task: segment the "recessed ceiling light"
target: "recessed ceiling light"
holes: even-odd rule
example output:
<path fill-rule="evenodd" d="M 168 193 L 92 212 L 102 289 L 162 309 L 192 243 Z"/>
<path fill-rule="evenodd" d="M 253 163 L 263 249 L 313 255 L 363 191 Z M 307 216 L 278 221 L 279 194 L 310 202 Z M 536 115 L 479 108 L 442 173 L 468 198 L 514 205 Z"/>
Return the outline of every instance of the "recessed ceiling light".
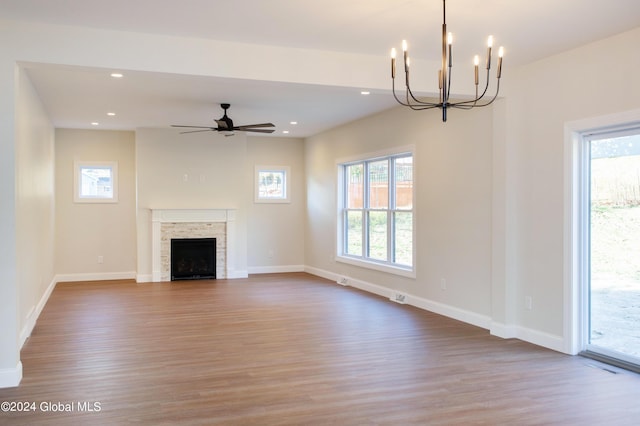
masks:
<path fill-rule="evenodd" d="M 361 94 L 364 95 L 368 95 L 371 93 L 368 91 L 361 91 Z"/>
<path fill-rule="evenodd" d="M 297 121 L 291 121 L 290 124 L 293 125 L 297 125 L 298 124 Z"/>
<path fill-rule="evenodd" d="M 110 116 L 114 116 L 117 114 L 113 112 L 108 112 L 107 115 Z"/>
<path fill-rule="evenodd" d="M 281 133 L 286 134 L 290 133 L 289 132 L 288 130 L 285 130 Z"/>
<path fill-rule="evenodd" d="M 123 74 L 119 73 L 111 73 L 110 76 L 114 78 L 122 78 L 123 76 Z"/>
<path fill-rule="evenodd" d="M 92 122 L 91 125 L 94 126 L 98 126 L 99 124 L 99 122 Z"/>

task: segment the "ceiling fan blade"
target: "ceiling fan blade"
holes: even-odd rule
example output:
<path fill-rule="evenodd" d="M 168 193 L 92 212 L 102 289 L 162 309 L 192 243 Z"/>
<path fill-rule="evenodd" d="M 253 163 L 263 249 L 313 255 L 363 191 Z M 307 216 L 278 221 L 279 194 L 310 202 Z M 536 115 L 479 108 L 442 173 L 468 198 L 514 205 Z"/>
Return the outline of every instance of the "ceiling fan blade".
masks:
<path fill-rule="evenodd" d="M 212 130 L 216 130 L 216 128 L 215 127 L 205 126 L 200 126 L 182 125 L 171 125 L 171 127 L 190 128 L 196 128 Z"/>
<path fill-rule="evenodd" d="M 182 125 L 172 125 L 172 127 L 191 128 L 199 130 L 194 130 L 181 132 L 180 134 L 210 131 L 216 131 L 225 134 L 225 136 L 229 136 L 233 135 L 233 131 L 240 131 L 262 133 L 273 133 L 275 129 L 263 129 L 261 128 L 274 127 L 276 126 L 272 123 L 263 123 L 235 126 L 232 120 L 227 115 L 227 110 L 230 106 L 230 104 L 220 104 L 224 111 L 223 117 L 213 121 L 215 121 L 219 127 Z"/>
<path fill-rule="evenodd" d="M 274 127 L 276 126 L 272 123 L 260 123 L 262 124 L 257 124 L 245 125 L 237 126 L 237 128 L 242 129 L 252 128 L 259 127 Z"/>
<path fill-rule="evenodd" d="M 276 130 L 274 129 L 265 129 L 239 128 L 238 129 L 237 127 L 233 129 L 235 130 L 247 132 L 251 132 L 268 133 L 272 133 Z"/>

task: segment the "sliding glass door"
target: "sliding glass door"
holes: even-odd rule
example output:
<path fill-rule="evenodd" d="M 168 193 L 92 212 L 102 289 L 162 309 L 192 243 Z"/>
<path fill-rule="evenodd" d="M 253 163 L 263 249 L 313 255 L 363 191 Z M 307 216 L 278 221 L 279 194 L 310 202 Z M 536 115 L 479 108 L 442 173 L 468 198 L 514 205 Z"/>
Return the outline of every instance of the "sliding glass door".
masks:
<path fill-rule="evenodd" d="M 588 161 L 589 177 L 587 214 L 589 218 L 587 230 L 589 234 L 584 240 L 589 246 L 585 251 L 589 257 L 587 309 L 588 315 L 588 335 L 587 354 L 617 363 L 640 367 L 640 128 L 629 128 L 621 130 L 603 132 L 584 136 L 585 150 L 589 157 Z"/>

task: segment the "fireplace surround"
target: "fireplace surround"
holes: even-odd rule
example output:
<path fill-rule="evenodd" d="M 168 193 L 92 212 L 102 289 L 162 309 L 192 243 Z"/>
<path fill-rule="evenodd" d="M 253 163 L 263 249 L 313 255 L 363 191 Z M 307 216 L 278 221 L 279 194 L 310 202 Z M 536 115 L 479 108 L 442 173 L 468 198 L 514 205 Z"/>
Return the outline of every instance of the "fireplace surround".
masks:
<path fill-rule="evenodd" d="M 237 278 L 235 253 L 236 249 L 236 210 L 232 209 L 151 209 L 152 231 L 152 282 L 171 281 L 171 265 L 170 261 L 171 249 L 171 239 L 184 238 L 216 238 L 216 278 L 220 279 L 229 278 Z"/>

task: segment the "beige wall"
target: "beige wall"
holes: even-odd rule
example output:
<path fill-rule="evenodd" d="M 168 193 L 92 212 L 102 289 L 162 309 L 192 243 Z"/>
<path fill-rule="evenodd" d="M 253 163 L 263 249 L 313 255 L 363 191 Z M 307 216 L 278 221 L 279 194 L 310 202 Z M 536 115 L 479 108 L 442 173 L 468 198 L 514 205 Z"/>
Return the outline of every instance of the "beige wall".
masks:
<path fill-rule="evenodd" d="M 304 263 L 315 271 L 349 275 L 384 288 L 408 291 L 453 315 L 468 313 L 478 324 L 486 320 L 509 335 L 559 349 L 566 334 L 567 293 L 566 212 L 568 204 L 565 180 L 567 170 L 564 131 L 567 122 L 640 109 L 639 29 L 515 69 L 504 69 L 505 99 L 492 110 L 452 114 L 446 126 L 433 114 L 396 110 L 335 129 L 305 141 L 305 171 L 307 196 Z M 270 55 L 291 64 L 289 76 L 276 75 L 260 63 L 264 53 L 259 47 L 220 42 L 33 24 L 2 22 L 0 66 L 0 235 L 0 384 L 4 387 L 19 375 L 19 333 L 29 321 L 28 314 L 47 281 L 52 260 L 37 243 L 34 231 L 24 225 L 40 219 L 46 224 L 39 231 L 51 237 L 47 223 L 51 201 L 46 180 L 48 133 L 39 103 L 22 80 L 16 64 L 25 61 L 281 81 L 306 77 L 305 83 L 339 84 L 343 69 L 360 70 L 350 75 L 367 78 L 366 87 L 388 88 L 386 73 L 370 73 L 381 58 L 368 56 L 352 59 L 340 54 L 269 48 Z M 416 145 L 418 196 L 418 276 L 413 280 L 334 263 L 335 235 L 335 198 L 336 158 L 412 143 Z M 247 215 L 240 218 L 245 227 L 243 251 L 250 253 L 248 231 L 265 227 L 265 223 L 249 219 L 251 145 L 237 136 L 225 151 L 210 146 L 211 139 L 192 139 L 194 152 L 170 164 L 170 156 L 184 140 L 153 131 L 141 131 L 138 179 L 142 179 L 138 212 L 137 242 L 148 233 L 146 211 L 151 204 L 208 204 L 226 208 L 234 200 Z M 135 211 L 102 216 L 109 209 L 73 209 L 70 187 L 61 183 L 56 158 L 56 236 L 56 274 L 86 274 L 134 271 L 151 274 L 148 246 L 125 239 L 136 232 Z M 212 194 L 212 186 L 198 184 L 201 173 L 208 184 L 217 174 L 201 167 L 226 161 L 230 173 L 240 181 L 227 180 Z M 211 56 L 191 53 L 220 50 L 253 52 L 232 65 Z M 263 267 L 266 240 L 258 241 L 250 259 Z M 186 171 L 199 177 L 191 186 L 179 186 L 185 167 L 183 160 L 192 161 Z M 89 218 L 97 217 L 106 230 L 80 237 L 78 229 L 95 229 Z M 37 254 L 41 276 L 26 270 L 31 249 Z M 133 252 L 119 254 L 113 248 L 115 239 L 118 247 L 128 245 Z M 534 309 L 525 311 L 523 298 L 532 295 Z M 438 286 L 440 278 L 448 279 L 449 289 L 443 293 Z M 82 144 L 69 132 L 68 140 L 84 153 Z M 300 257 L 287 255 L 282 262 L 295 265 Z M 127 236 L 112 237 L 106 233 L 128 229 Z M 98 242 L 106 243 L 104 253 L 84 252 L 99 247 Z M 98 268 L 96 255 L 104 255 L 105 265 Z M 107 145 L 95 148 L 101 155 L 110 152 Z M 33 205 L 43 209 L 37 213 L 31 211 Z M 80 255 L 72 266 L 71 257 Z M 66 165 L 62 173 L 72 173 Z"/>
<path fill-rule="evenodd" d="M 565 127 L 573 121 L 590 119 L 637 110 L 640 106 L 640 55 L 637 50 L 640 43 L 640 28 L 510 71 L 503 75 L 507 82 L 506 102 L 500 117 L 501 127 L 495 131 L 504 138 L 498 141 L 495 149 L 500 149 L 502 158 L 495 166 L 496 176 L 502 176 L 495 189 L 494 197 L 503 201 L 497 206 L 505 212 L 505 258 L 501 265 L 505 275 L 501 291 L 512 292 L 512 298 L 505 302 L 516 309 L 511 313 L 511 321 L 526 334 L 535 331 L 543 342 L 557 342 L 557 349 L 566 344 L 566 314 L 570 305 L 567 290 L 566 274 L 571 265 L 565 249 L 566 238 L 570 225 L 565 222 L 565 215 L 570 207 L 570 199 L 565 180 L 570 162 L 566 152 Z M 527 295 L 533 298 L 533 310 L 524 309 L 524 299 Z"/>
<path fill-rule="evenodd" d="M 152 281 L 151 240 L 151 209 L 237 209 L 236 230 L 238 241 L 236 245 L 236 269 L 246 272 L 246 234 L 247 212 L 246 183 L 247 145 L 245 134 L 240 133 L 228 138 L 216 133 L 198 133 L 181 135 L 175 129 L 137 129 L 136 136 L 138 202 L 137 219 L 138 281 Z"/>
<path fill-rule="evenodd" d="M 306 190 L 304 180 L 304 140 L 294 138 L 254 137 L 250 136 L 247 140 L 247 180 L 249 184 L 244 195 L 248 200 L 248 261 L 250 273 L 303 270 L 304 266 L 304 229 L 306 206 Z M 291 203 L 254 203 L 255 182 L 254 177 L 255 166 L 286 166 L 290 168 L 289 190 L 291 191 Z"/>
<path fill-rule="evenodd" d="M 54 129 L 46 114 L 34 89 L 25 73 L 21 71 L 19 77 L 19 92 L 17 110 L 17 138 L 19 142 L 16 148 L 17 178 L 16 183 L 18 274 L 20 307 L 19 312 L 20 320 L 21 342 L 28 336 L 41 309 L 42 298 L 49 286 L 53 285 L 54 273 Z"/>
<path fill-rule="evenodd" d="M 16 386 L 22 376 L 19 341 L 18 334 L 20 329 L 18 291 L 17 264 L 16 182 L 17 178 L 16 147 L 18 142 L 15 125 L 18 92 L 17 67 L 13 59 L 0 56 L 0 87 L 2 95 L 0 100 L 0 175 L 0 238 L 0 324 L 0 387 Z"/>
<path fill-rule="evenodd" d="M 85 279 L 134 278 L 136 269 L 135 208 L 136 197 L 135 184 L 136 180 L 135 159 L 135 133 L 125 131 L 115 131 L 56 129 L 56 251 L 55 268 L 59 281 Z M 118 203 L 75 203 L 73 197 L 74 161 L 114 161 L 118 163 Z M 103 257 L 103 263 L 98 263 L 98 255 Z"/>
<path fill-rule="evenodd" d="M 308 205 L 306 231 L 305 264 L 314 271 L 331 278 L 348 276 L 358 285 L 383 294 L 398 291 L 407 292 L 418 305 L 488 328 L 495 335 L 519 338 L 561 351 L 570 352 L 571 295 L 567 278 L 572 263 L 567 251 L 567 236 L 572 234 L 566 213 L 570 207 L 570 160 L 565 137 L 567 127 L 578 121 L 603 122 L 602 116 L 631 117 L 640 122 L 640 56 L 637 51 L 640 40 L 640 29 L 629 32 L 515 69 L 508 69 L 505 74 L 504 98 L 485 111 L 451 112 L 448 124 L 439 123 L 437 114 L 396 109 L 352 123 L 308 139 L 305 152 Z M 327 239 L 327 231 L 336 227 L 336 159 L 406 144 L 416 144 L 417 226 L 417 276 L 415 280 L 376 272 L 335 262 L 335 234 Z M 440 278 L 447 279 L 447 291 L 439 289 Z M 524 307 L 527 295 L 533 299 L 533 309 Z"/>
<path fill-rule="evenodd" d="M 138 198 L 137 240 L 138 244 L 138 279 L 149 282 L 151 274 L 151 224 L 150 209 L 181 209 L 186 208 L 203 209 L 237 209 L 236 224 L 237 243 L 236 248 L 237 270 L 242 273 L 290 270 L 292 265 L 300 269 L 304 263 L 303 243 L 304 239 L 303 228 L 304 221 L 303 148 L 302 141 L 294 139 L 248 137 L 240 131 L 230 138 L 216 133 L 201 133 L 182 135 L 171 129 L 139 129 L 136 134 Z M 293 196 L 291 203 L 280 205 L 253 204 L 253 171 L 255 165 L 285 165 L 291 167 Z"/>
<path fill-rule="evenodd" d="M 491 178 L 492 110 L 488 109 L 467 112 L 451 111 L 448 124 L 442 123 L 439 112 L 417 112 L 397 108 L 348 124 L 308 139 L 306 143 L 306 173 L 308 198 L 305 255 L 305 261 L 308 266 L 330 275 L 344 276 L 383 288 L 405 292 L 427 303 L 438 303 L 464 312 L 481 323 L 491 315 Z M 335 262 L 337 205 L 336 195 L 337 163 L 340 159 L 408 145 L 415 145 L 416 225 L 416 279 L 407 278 Z M 440 286 L 443 277 L 448 284 L 444 292 Z"/>

